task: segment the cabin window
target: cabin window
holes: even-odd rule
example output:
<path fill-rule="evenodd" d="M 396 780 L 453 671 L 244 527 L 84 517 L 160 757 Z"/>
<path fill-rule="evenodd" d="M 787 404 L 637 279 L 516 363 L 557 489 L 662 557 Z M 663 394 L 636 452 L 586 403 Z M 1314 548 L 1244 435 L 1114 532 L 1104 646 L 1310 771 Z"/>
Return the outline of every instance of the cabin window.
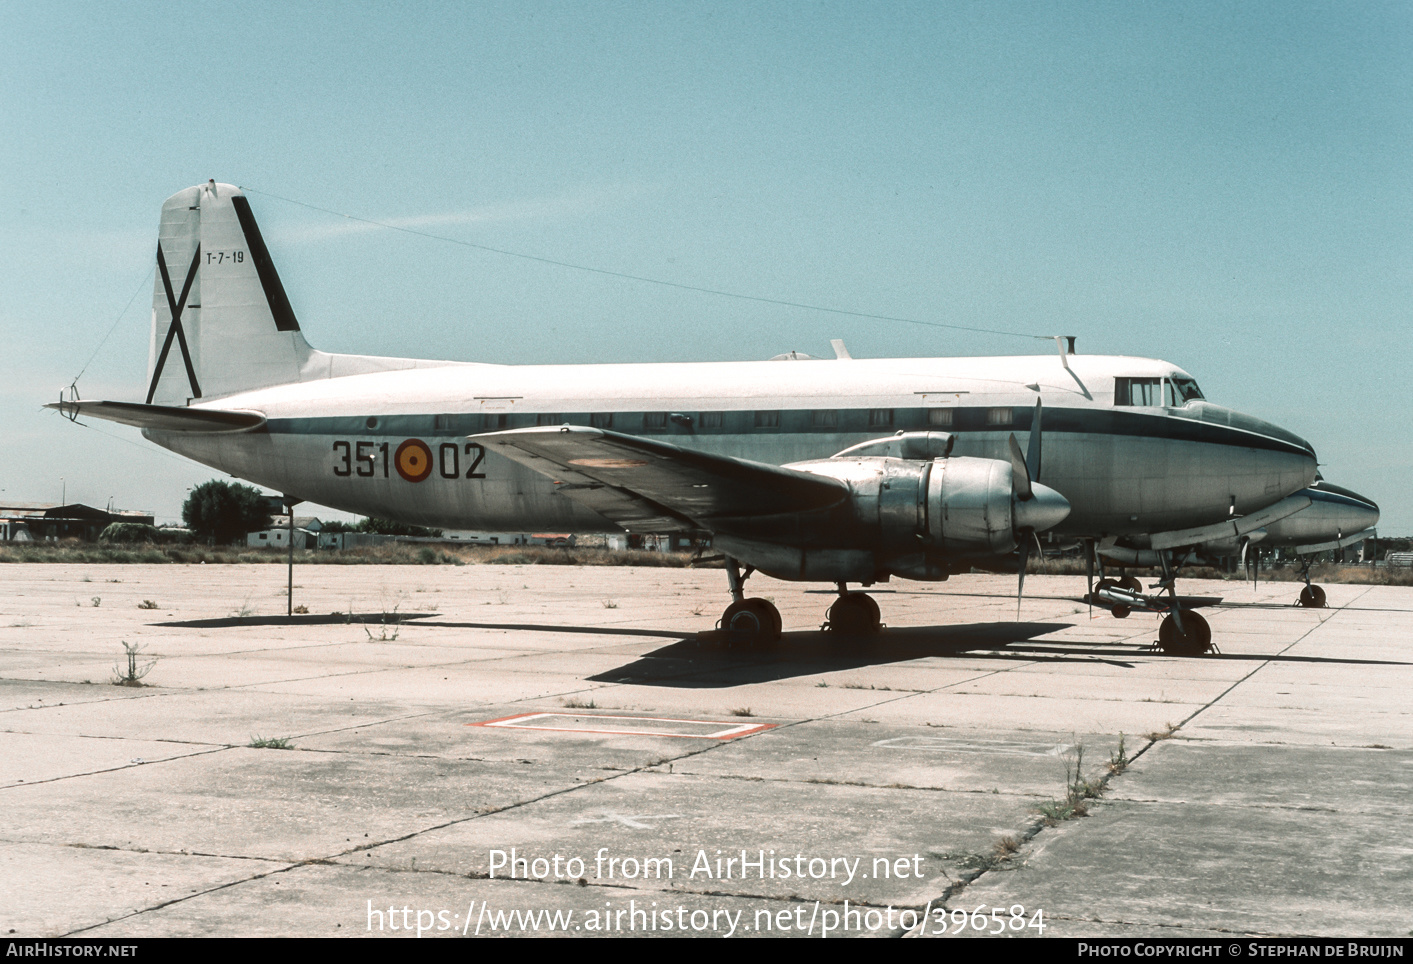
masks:
<path fill-rule="evenodd" d="M 1120 377 L 1115 379 L 1115 406 L 1141 406 L 1154 407 L 1161 404 L 1160 390 L 1161 378 L 1144 378 Z"/>
<path fill-rule="evenodd" d="M 646 430 L 661 431 L 666 429 L 667 425 L 668 415 L 666 412 L 648 412 L 643 414 L 643 428 Z"/>
<path fill-rule="evenodd" d="M 592 427 L 603 428 L 611 428 L 613 425 L 613 413 L 592 413 L 590 416 L 590 422 Z"/>
<path fill-rule="evenodd" d="M 553 413 L 542 413 L 537 415 L 536 425 L 541 426 L 551 426 L 561 424 L 563 420 L 559 414 Z"/>
<path fill-rule="evenodd" d="M 928 411 L 928 422 L 929 426 L 950 428 L 953 424 L 953 409 L 935 408 Z"/>
<path fill-rule="evenodd" d="M 987 426 L 1006 427 L 1013 425 L 1014 419 L 1014 410 L 1010 407 L 999 407 L 987 409 Z"/>
<path fill-rule="evenodd" d="M 702 429 L 715 428 L 721 428 L 723 423 L 723 419 L 722 412 L 701 412 L 697 423 Z"/>
<path fill-rule="evenodd" d="M 777 409 L 770 411 L 756 411 L 754 424 L 756 428 L 778 428 L 780 424 L 780 413 Z"/>
<path fill-rule="evenodd" d="M 836 428 L 838 423 L 838 412 L 835 410 L 816 410 L 811 413 L 811 425 L 815 428 Z"/>
<path fill-rule="evenodd" d="M 508 416 L 505 414 L 487 414 L 483 416 L 483 427 L 487 430 L 496 430 L 506 428 L 508 423 Z"/>
<path fill-rule="evenodd" d="M 869 424 L 870 428 L 887 428 L 893 426 L 893 421 L 894 413 L 892 409 L 869 409 Z"/>
<path fill-rule="evenodd" d="M 433 423 L 433 432 L 450 432 L 453 428 L 453 422 L 454 416 L 450 414 L 439 414 L 434 416 Z"/>

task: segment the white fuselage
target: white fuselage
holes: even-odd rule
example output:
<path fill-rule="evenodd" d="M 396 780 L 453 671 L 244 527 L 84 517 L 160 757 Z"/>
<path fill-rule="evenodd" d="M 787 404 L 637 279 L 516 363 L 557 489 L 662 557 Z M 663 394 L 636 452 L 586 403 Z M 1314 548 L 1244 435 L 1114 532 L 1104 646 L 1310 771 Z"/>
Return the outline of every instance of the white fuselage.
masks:
<path fill-rule="evenodd" d="M 1315 478 L 1315 456 L 1308 443 L 1268 423 L 1199 400 L 1176 406 L 1114 404 L 1118 378 L 1186 378 L 1185 373 L 1160 360 L 1108 356 L 1022 357 L 514 366 L 459 363 L 313 380 L 199 400 L 192 406 L 260 412 L 268 423 L 257 432 L 217 435 L 146 432 L 154 441 L 200 462 L 292 496 L 354 512 L 428 525 L 499 530 L 613 531 L 617 526 L 555 490 L 553 481 L 484 450 L 473 437 L 480 433 L 545 424 L 582 424 L 661 439 L 682 447 L 778 465 L 829 456 L 853 444 L 905 430 L 953 433 L 953 455 L 1005 459 L 1010 434 L 1026 444 L 1037 398 L 1042 401 L 1043 464 L 1038 478 L 1067 497 L 1073 510 L 1055 533 L 1100 537 L 1209 525 L 1235 513 L 1251 513 L 1303 488 Z M 398 446 L 415 438 L 433 453 L 432 471 L 413 481 L 396 471 Z"/>

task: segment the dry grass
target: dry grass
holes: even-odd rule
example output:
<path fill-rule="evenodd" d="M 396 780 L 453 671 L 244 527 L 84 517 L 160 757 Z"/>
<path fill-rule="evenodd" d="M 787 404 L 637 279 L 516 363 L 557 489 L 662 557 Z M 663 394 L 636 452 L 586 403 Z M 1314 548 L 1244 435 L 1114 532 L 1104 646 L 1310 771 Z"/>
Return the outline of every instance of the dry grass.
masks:
<path fill-rule="evenodd" d="M 693 562 L 689 553 L 521 546 L 468 546 L 437 544 L 402 543 L 337 551 L 295 550 L 294 559 L 297 564 L 354 565 L 586 565 L 688 568 Z M 229 547 L 130 545 L 95 544 L 69 541 L 58 543 L 0 544 L 0 563 L 263 564 L 286 564 L 288 550 Z"/>

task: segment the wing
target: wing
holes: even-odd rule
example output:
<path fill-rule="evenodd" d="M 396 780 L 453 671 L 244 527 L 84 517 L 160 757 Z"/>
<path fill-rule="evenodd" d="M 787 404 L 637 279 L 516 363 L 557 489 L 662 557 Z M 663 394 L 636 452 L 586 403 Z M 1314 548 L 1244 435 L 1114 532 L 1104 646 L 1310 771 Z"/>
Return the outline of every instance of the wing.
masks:
<path fill-rule="evenodd" d="M 847 500 L 850 490 L 839 480 L 742 459 L 693 451 L 665 442 L 587 427 L 566 425 L 520 429 L 471 436 L 476 442 L 553 480 L 558 490 L 631 531 L 679 531 L 684 528 L 715 530 L 728 520 L 737 527 L 751 519 L 787 515 L 830 508 Z"/>

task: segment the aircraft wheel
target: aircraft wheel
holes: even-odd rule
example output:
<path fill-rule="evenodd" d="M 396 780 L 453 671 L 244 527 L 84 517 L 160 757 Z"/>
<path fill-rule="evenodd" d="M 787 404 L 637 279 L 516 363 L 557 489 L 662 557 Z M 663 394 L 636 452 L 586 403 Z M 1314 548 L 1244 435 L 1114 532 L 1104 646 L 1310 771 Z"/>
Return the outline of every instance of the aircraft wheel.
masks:
<path fill-rule="evenodd" d="M 831 632 L 846 635 L 874 635 L 881 629 L 881 614 L 878 606 L 871 596 L 861 592 L 851 592 L 840 596 L 830 608 L 828 614 L 829 628 Z"/>
<path fill-rule="evenodd" d="M 724 613 L 721 622 L 721 628 L 735 639 L 745 642 L 769 642 L 780 638 L 782 621 L 777 609 L 767 600 L 760 598 L 750 598 L 731 604 Z"/>
<path fill-rule="evenodd" d="M 1326 604 L 1326 595 L 1322 587 L 1315 585 L 1309 585 L 1301 589 L 1299 600 L 1299 605 L 1308 608 L 1324 608 Z"/>
<path fill-rule="evenodd" d="M 1131 576 L 1125 576 L 1118 581 L 1117 588 L 1137 593 L 1142 592 L 1143 586 L 1138 578 Z"/>
<path fill-rule="evenodd" d="M 1172 615 L 1167 616 L 1160 625 L 1159 636 L 1159 646 L 1166 655 L 1183 656 L 1199 656 L 1211 650 L 1211 629 L 1206 620 L 1195 611 L 1184 609 L 1180 614 L 1184 631 L 1180 631 Z"/>
<path fill-rule="evenodd" d="M 1120 587 L 1119 581 L 1113 579 L 1105 578 L 1098 581 L 1094 586 L 1095 593 Z"/>
<path fill-rule="evenodd" d="M 1122 619 L 1127 618 L 1132 611 L 1130 607 L 1123 605 L 1115 605 L 1111 607 L 1111 613 L 1115 618 Z"/>

